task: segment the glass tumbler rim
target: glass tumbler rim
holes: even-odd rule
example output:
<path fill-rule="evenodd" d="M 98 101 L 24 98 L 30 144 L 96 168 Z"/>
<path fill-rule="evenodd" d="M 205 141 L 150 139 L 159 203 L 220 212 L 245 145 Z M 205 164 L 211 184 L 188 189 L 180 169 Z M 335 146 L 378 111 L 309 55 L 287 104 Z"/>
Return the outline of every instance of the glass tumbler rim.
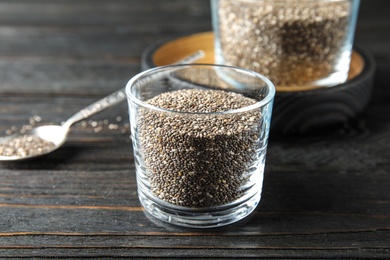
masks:
<path fill-rule="evenodd" d="M 226 65 L 215 64 L 199 63 L 194 64 L 180 64 L 159 66 L 148 69 L 139 73 L 131 78 L 127 83 L 125 89 L 126 94 L 128 99 L 140 106 L 150 109 L 158 111 L 171 113 L 200 115 L 225 114 L 229 114 L 240 113 L 256 109 L 263 107 L 272 102 L 276 93 L 276 89 L 274 85 L 268 78 L 257 72 L 247 69 L 239 67 Z M 237 109 L 233 109 L 225 111 L 217 112 L 193 112 L 179 111 L 166 109 L 146 103 L 138 98 L 132 93 L 132 89 L 136 82 L 143 77 L 149 75 L 153 74 L 154 72 L 167 70 L 176 68 L 180 69 L 186 67 L 199 67 L 220 68 L 229 69 L 242 72 L 251 75 L 260 79 L 267 85 L 268 91 L 265 97 L 259 101 L 251 105 L 247 106 Z"/>

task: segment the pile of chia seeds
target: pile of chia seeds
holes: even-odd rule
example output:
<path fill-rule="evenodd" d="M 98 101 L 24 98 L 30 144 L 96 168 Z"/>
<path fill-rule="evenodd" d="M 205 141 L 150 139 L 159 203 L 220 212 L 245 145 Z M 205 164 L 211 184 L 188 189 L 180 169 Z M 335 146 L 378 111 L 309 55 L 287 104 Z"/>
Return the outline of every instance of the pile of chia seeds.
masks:
<path fill-rule="evenodd" d="M 189 207 L 206 207 L 223 205 L 236 200 L 245 194 L 254 184 L 250 180 L 260 153 L 261 139 L 262 116 L 259 109 L 255 109 L 239 113 L 214 113 L 242 108 L 253 104 L 257 101 L 235 93 L 217 90 L 198 90 L 190 89 L 163 93 L 147 101 L 151 105 L 173 111 L 188 112 L 184 113 L 170 112 L 141 108 L 138 120 L 139 143 L 152 193 L 157 197 L 172 204 Z"/>
<path fill-rule="evenodd" d="M 27 134 L 11 138 L 0 138 L 0 156 L 8 156 L 10 157 L 15 156 L 19 156 L 23 157 L 27 156 L 38 155 L 53 149 L 55 145 L 51 142 L 45 140 L 37 136 Z"/>
<path fill-rule="evenodd" d="M 220 0 L 218 8 L 220 52 L 223 60 L 217 61 L 230 65 L 247 68 L 258 72 L 269 78 L 275 85 L 280 86 L 305 85 L 326 77 L 333 72 L 335 66 L 341 57 L 344 43 L 347 37 L 350 3 L 349 1 L 301 1 L 293 0 L 280 2 L 272 1 L 234 0 L 230 1 Z"/>

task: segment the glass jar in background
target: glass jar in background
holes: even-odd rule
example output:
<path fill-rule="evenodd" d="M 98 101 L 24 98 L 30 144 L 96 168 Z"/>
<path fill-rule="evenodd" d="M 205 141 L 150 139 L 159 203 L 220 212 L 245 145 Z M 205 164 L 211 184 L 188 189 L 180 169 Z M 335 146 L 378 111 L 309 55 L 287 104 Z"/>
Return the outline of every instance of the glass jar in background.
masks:
<path fill-rule="evenodd" d="M 213 28 L 215 35 L 215 63 L 220 64 L 231 65 L 246 68 L 258 72 L 267 77 L 278 87 L 303 86 L 313 86 L 328 87 L 343 83 L 347 80 L 350 63 L 359 4 L 359 0 L 211 0 L 213 24 Z"/>

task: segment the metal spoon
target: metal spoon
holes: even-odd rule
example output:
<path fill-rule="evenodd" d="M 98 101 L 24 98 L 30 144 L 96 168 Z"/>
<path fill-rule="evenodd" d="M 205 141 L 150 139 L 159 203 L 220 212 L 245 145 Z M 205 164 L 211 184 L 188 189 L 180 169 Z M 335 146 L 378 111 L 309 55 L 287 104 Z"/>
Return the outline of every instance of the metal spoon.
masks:
<path fill-rule="evenodd" d="M 34 151 L 34 153 L 19 155 L 0 155 L 0 161 L 14 161 L 28 159 L 38 157 L 52 152 L 62 146 L 66 142 L 70 126 L 77 122 L 97 113 L 107 108 L 117 104 L 126 99 L 125 88 L 119 90 L 84 108 L 72 116 L 60 125 L 45 125 L 36 127 L 23 134 L 20 133 L 11 135 L 6 137 L 0 137 L 0 147 L 11 140 L 19 138 L 24 141 L 28 138 L 40 138 L 38 140 L 51 143 L 51 145 L 39 151 Z M 204 56 L 204 51 L 198 51 L 193 54 L 184 58 L 174 64 L 189 64 L 199 59 Z"/>

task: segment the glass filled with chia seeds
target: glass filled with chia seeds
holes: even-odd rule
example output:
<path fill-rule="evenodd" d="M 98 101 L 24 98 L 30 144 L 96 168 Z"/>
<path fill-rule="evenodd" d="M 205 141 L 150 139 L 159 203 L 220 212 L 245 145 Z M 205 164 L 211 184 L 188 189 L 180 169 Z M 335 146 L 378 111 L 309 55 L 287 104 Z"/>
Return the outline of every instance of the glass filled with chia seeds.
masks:
<path fill-rule="evenodd" d="M 343 83 L 347 80 L 350 63 L 359 4 L 359 0 L 211 0 L 212 9 L 213 27 L 215 35 L 215 55 L 216 63 L 237 66 L 253 70 L 266 76 L 278 87 L 298 87 L 302 86 L 325 87 L 333 86 Z"/>
<path fill-rule="evenodd" d="M 263 182 L 264 169 L 273 101 L 275 93 L 274 85 L 265 77 L 255 72 L 240 68 L 218 65 L 192 64 L 194 65 L 176 65 L 154 68 L 141 73 L 130 80 L 126 87 L 130 114 L 131 132 L 136 168 L 138 193 L 140 201 L 148 213 L 163 221 L 182 226 L 205 228 L 221 226 L 235 222 L 250 214 L 260 201 Z"/>

